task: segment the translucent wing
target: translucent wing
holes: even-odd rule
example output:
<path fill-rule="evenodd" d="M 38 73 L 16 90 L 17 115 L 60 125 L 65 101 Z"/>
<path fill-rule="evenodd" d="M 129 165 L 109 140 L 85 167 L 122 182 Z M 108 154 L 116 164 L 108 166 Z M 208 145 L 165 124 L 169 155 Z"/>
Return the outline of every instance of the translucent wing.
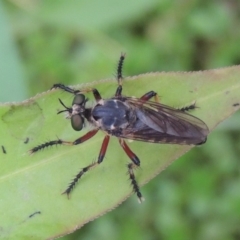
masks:
<path fill-rule="evenodd" d="M 122 99 L 124 101 L 130 106 L 137 116 L 137 120 L 132 123 L 124 129 L 117 136 L 119 137 L 141 141 L 157 142 L 161 143 L 190 144 L 199 144 L 204 143 L 209 132 L 207 125 L 201 120 L 187 113 L 162 104 L 150 101 L 144 101 L 140 99 L 134 98 L 129 98 L 127 97 Z"/>

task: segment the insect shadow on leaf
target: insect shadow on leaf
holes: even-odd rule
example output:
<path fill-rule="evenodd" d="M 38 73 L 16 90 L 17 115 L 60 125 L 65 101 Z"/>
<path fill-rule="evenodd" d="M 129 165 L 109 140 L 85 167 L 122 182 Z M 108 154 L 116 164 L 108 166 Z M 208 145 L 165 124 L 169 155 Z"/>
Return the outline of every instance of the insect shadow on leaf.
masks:
<path fill-rule="evenodd" d="M 118 85 L 114 97 L 107 99 L 103 99 L 97 89 L 91 88 L 80 90 L 75 90 L 62 84 L 55 84 L 52 88 L 58 88 L 74 95 L 72 106 L 68 107 L 59 99 L 60 104 L 65 108 L 57 113 L 66 112 L 71 120 L 72 129 L 80 132 L 85 125 L 85 121 L 89 122 L 94 128 L 73 142 L 60 139 L 47 142 L 30 149 L 30 153 L 35 153 L 49 146 L 58 145 L 76 145 L 81 144 L 95 136 L 100 129 L 106 134 L 103 140 L 97 160 L 82 169 L 75 177 L 63 193 L 69 196 L 75 186 L 82 176 L 91 169 L 100 164 L 104 158 L 109 144 L 110 136 L 117 137 L 122 148 L 131 161 L 127 166 L 130 179 L 133 191 L 137 196 L 140 203 L 144 200 L 134 174 L 134 170 L 140 166 L 140 161 L 136 154 L 132 152 L 125 140 L 126 139 L 155 143 L 177 144 L 190 145 L 197 145 L 202 144 L 206 141 L 209 131 L 207 125 L 201 120 L 185 112 L 195 108 L 195 104 L 180 109 L 176 109 L 159 103 L 157 93 L 153 91 L 149 91 L 139 98 L 128 97 L 122 96 L 122 70 L 125 54 L 121 54 L 117 69 L 117 79 Z M 91 107 L 86 107 L 87 98 L 85 94 L 91 92 L 97 103 Z M 156 101 L 151 101 L 152 98 Z"/>

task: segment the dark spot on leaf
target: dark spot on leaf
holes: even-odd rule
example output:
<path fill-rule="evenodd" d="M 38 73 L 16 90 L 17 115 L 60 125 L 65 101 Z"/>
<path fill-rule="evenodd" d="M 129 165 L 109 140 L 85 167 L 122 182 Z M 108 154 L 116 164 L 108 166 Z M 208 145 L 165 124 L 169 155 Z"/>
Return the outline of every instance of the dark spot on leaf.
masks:
<path fill-rule="evenodd" d="M 29 215 L 29 218 L 31 218 L 38 214 L 42 214 L 41 213 L 40 211 L 37 211 Z"/>
<path fill-rule="evenodd" d="M 24 142 L 24 144 L 27 144 L 29 142 L 29 138 L 27 137 Z"/>
<path fill-rule="evenodd" d="M 238 106 L 240 105 L 239 103 L 235 103 L 231 106 L 235 106 L 233 107 Z"/>
<path fill-rule="evenodd" d="M 2 144 L 1 148 L 2 146 L 2 150 L 5 155 L 7 153 L 5 148 Z"/>

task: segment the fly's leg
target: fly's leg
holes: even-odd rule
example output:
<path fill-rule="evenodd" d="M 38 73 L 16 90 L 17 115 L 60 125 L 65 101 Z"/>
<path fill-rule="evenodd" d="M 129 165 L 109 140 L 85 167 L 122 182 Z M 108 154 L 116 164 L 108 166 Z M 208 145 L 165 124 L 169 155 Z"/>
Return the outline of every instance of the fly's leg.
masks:
<path fill-rule="evenodd" d="M 145 103 L 145 101 L 149 101 L 153 96 L 156 102 L 159 102 L 159 100 L 156 92 L 152 91 L 149 92 L 143 95 L 140 99 L 144 101 Z M 196 103 L 197 102 L 192 103 L 191 105 L 180 108 L 177 109 L 184 112 L 188 111 L 193 110 L 197 108 Z"/>
<path fill-rule="evenodd" d="M 115 96 L 116 97 L 121 97 L 122 95 L 121 96 L 122 90 L 122 85 L 119 85 L 116 91 Z"/>
<path fill-rule="evenodd" d="M 157 102 L 159 102 L 159 100 L 156 92 L 152 91 L 148 92 L 141 97 L 140 99 L 144 101 L 145 103 L 145 101 L 149 101 L 150 99 L 154 97 L 154 100 Z"/>
<path fill-rule="evenodd" d="M 121 55 L 118 63 L 117 70 L 117 77 L 118 85 L 122 85 L 122 78 L 123 80 L 122 71 L 123 65 L 125 58 L 125 53 L 121 53 Z"/>
<path fill-rule="evenodd" d="M 52 88 L 50 89 L 53 89 L 58 88 L 75 95 L 81 93 L 93 92 L 93 94 L 97 102 L 101 100 L 102 99 L 99 93 L 96 89 L 92 88 L 81 90 L 75 90 L 66 86 L 63 84 L 54 84 Z M 121 96 L 122 88 L 122 78 L 123 80 L 122 72 L 123 64 L 125 59 L 125 55 L 126 54 L 122 53 L 119 60 L 117 68 L 117 75 L 118 87 L 115 94 L 116 97 L 120 97 Z"/>
<path fill-rule="evenodd" d="M 123 80 L 122 71 L 123 65 L 125 57 L 125 55 L 126 54 L 122 53 L 119 60 L 117 70 L 117 75 L 118 87 L 115 94 L 115 97 L 121 97 L 122 89 L 122 78 Z"/>
<path fill-rule="evenodd" d="M 70 93 L 75 95 L 81 92 L 79 91 L 81 90 L 75 90 L 66 86 L 63 84 L 54 84 L 52 88 L 50 89 L 54 89 L 58 88 Z"/>
<path fill-rule="evenodd" d="M 139 202 L 140 203 L 144 201 L 144 199 L 140 191 L 140 189 L 137 182 L 135 178 L 134 171 L 134 169 L 140 166 L 140 161 L 138 157 L 134 154 L 123 139 L 119 139 L 120 144 L 125 152 L 131 160 L 132 162 L 127 165 L 128 169 L 128 173 L 130 178 L 131 184 L 133 188 L 133 192 L 135 192 L 138 198 Z"/>
<path fill-rule="evenodd" d="M 121 97 L 122 95 L 121 96 L 122 91 L 122 87 L 123 86 L 119 85 L 116 91 L 115 96 L 116 97 Z"/>
<path fill-rule="evenodd" d="M 196 106 L 196 101 L 194 102 L 193 103 L 189 105 L 178 109 L 179 110 L 185 112 L 193 110 L 199 107 Z"/>
<path fill-rule="evenodd" d="M 69 185 L 67 189 L 63 192 L 63 194 L 67 194 L 68 197 L 77 183 L 84 174 L 96 166 L 100 164 L 103 160 L 106 153 L 109 142 L 110 136 L 108 135 L 106 135 L 103 141 L 100 152 L 98 158 L 98 160 L 87 166 L 82 169 L 75 177 Z"/>
<path fill-rule="evenodd" d="M 75 90 L 66 86 L 62 84 L 54 84 L 52 88 L 52 89 L 57 88 L 61 89 L 72 94 L 76 95 L 81 93 L 85 93 L 92 92 L 94 97 L 97 102 L 100 102 L 98 101 L 102 100 L 101 96 L 97 89 L 93 88 L 91 88 L 80 90 Z"/>
<path fill-rule="evenodd" d="M 97 89 L 93 88 L 89 88 L 91 89 L 87 89 L 80 92 L 83 93 L 85 93 L 92 92 L 94 97 L 97 103 L 98 102 L 103 99 L 101 97 L 101 96 Z"/>
<path fill-rule="evenodd" d="M 98 131 L 98 129 L 93 129 L 95 130 L 90 131 L 81 137 L 72 142 L 66 141 L 64 141 L 60 139 L 47 142 L 37 146 L 33 148 L 28 152 L 31 154 L 33 154 L 50 146 L 59 145 L 77 145 L 82 143 L 88 140 L 94 136 Z"/>

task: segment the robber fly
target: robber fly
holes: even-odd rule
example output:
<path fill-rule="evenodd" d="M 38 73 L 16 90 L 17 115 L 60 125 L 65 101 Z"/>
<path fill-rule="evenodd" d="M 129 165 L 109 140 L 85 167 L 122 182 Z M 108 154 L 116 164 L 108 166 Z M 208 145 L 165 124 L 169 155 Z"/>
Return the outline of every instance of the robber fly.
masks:
<path fill-rule="evenodd" d="M 30 152 L 34 153 L 49 146 L 58 145 L 76 145 L 81 144 L 94 136 L 100 130 L 104 131 L 106 134 L 103 140 L 99 155 L 97 161 L 83 168 L 75 177 L 63 193 L 69 195 L 80 178 L 88 171 L 95 166 L 100 164 L 103 160 L 106 153 L 110 137 L 111 136 L 117 137 L 121 146 L 131 161 L 127 166 L 130 179 L 133 190 L 136 194 L 140 202 L 144 200 L 135 177 L 134 169 L 140 166 L 140 160 L 131 150 L 126 143 L 125 139 L 155 143 L 159 143 L 195 145 L 203 144 L 206 140 L 209 132 L 208 128 L 204 122 L 197 118 L 185 112 L 188 108 L 184 108 L 179 110 L 159 103 L 156 92 L 150 91 L 139 98 L 128 97 L 122 96 L 122 67 L 125 56 L 123 53 L 120 58 L 117 70 L 117 74 L 118 86 L 114 97 L 107 99 L 103 99 L 97 89 L 94 88 L 82 90 L 75 90 L 61 84 L 55 84 L 52 88 L 59 88 L 74 95 L 72 106 L 68 107 L 59 99 L 60 103 L 65 108 L 57 113 L 66 112 L 71 120 L 71 125 L 74 130 L 79 131 L 84 127 L 86 121 L 92 125 L 94 128 L 81 137 L 72 142 L 66 141 L 60 139 L 44 143 L 31 149 Z M 86 107 L 87 99 L 84 94 L 91 91 L 97 103 L 92 107 Z M 195 105 L 191 105 L 189 109 L 193 109 Z M 153 97 L 156 101 L 150 101 Z"/>

